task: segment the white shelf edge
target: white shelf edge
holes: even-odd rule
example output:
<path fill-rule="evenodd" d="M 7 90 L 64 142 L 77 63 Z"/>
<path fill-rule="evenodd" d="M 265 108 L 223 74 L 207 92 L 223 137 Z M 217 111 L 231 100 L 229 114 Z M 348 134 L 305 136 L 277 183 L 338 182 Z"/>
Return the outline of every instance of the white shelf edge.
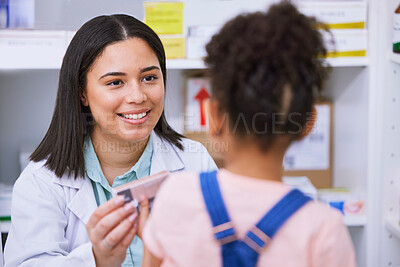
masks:
<path fill-rule="evenodd" d="M 369 59 L 366 57 L 344 57 L 342 58 L 327 58 L 327 63 L 328 63 L 333 67 L 365 67 L 369 65 Z"/>
<path fill-rule="evenodd" d="M 385 224 L 384 222 L 385 227 L 390 233 L 394 235 L 398 238 L 400 239 L 400 227 L 398 223 L 399 222 L 394 219 L 389 218 L 385 219 Z"/>
<path fill-rule="evenodd" d="M 167 59 L 166 64 L 167 69 L 205 69 L 206 67 L 203 60 L 199 59 Z"/>
<path fill-rule="evenodd" d="M 389 60 L 393 62 L 393 63 L 400 64 L 400 54 L 396 54 L 392 52 L 391 51 L 388 55 Z"/>
<path fill-rule="evenodd" d="M 344 216 L 343 219 L 344 224 L 349 227 L 362 227 L 366 225 L 367 224 L 367 220 L 365 215 L 361 216 Z"/>

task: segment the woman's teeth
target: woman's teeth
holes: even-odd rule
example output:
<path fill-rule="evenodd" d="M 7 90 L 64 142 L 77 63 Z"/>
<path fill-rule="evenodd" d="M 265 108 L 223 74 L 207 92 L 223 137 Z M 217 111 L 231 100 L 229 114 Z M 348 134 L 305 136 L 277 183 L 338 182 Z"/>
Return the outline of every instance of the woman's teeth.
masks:
<path fill-rule="evenodd" d="M 146 116 L 147 112 L 142 112 L 144 113 L 136 114 L 122 114 L 123 117 L 127 119 L 131 119 L 136 120 L 140 119 Z"/>

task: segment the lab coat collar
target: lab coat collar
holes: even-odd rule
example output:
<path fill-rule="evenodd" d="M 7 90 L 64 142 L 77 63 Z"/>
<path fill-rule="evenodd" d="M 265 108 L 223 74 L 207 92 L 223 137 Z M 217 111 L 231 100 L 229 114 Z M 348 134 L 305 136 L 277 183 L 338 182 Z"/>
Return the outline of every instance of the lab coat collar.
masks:
<path fill-rule="evenodd" d="M 153 153 L 150 174 L 154 174 L 162 171 L 167 170 L 171 172 L 179 171 L 184 169 L 184 165 L 182 160 L 178 154 L 177 149 L 179 149 L 167 141 L 162 139 L 153 131 L 152 133 L 153 147 Z"/>
<path fill-rule="evenodd" d="M 53 178 L 54 183 L 59 184 L 63 186 L 69 187 L 77 189 L 76 193 L 72 198 L 67 204 L 67 208 L 73 213 L 82 221 L 86 224 L 93 212 L 97 207 L 97 205 L 94 194 L 91 182 L 87 177 L 79 177 L 75 179 L 66 175 L 65 175 L 60 178 L 56 177 Z"/>

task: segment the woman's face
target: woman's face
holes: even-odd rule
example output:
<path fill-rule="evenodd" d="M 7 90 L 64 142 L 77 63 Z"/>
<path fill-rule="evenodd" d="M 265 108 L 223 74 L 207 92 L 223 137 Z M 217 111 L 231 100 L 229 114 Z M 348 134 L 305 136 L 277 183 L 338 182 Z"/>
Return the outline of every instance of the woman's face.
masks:
<path fill-rule="evenodd" d="M 130 38 L 130 39 L 112 44 L 106 47 L 102 54 L 96 59 L 87 75 L 87 85 L 82 97 L 82 103 L 90 108 L 96 123 L 93 129 L 93 135 L 109 141 L 124 142 L 135 142 L 147 139 L 162 114 L 164 102 L 164 82 L 159 62 L 156 55 L 146 42 L 139 38 Z"/>

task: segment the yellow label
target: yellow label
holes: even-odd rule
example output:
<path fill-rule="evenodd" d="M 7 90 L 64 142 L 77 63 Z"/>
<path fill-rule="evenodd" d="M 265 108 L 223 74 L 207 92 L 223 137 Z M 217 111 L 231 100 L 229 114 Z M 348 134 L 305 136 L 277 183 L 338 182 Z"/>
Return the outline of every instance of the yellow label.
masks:
<path fill-rule="evenodd" d="M 167 59 L 174 59 L 185 58 L 185 38 L 176 38 L 164 37 L 160 37 L 164 47 Z"/>
<path fill-rule="evenodd" d="M 356 51 L 340 51 L 328 52 L 326 57 L 332 58 L 343 57 L 365 57 L 366 55 L 366 50 L 358 50 Z"/>
<path fill-rule="evenodd" d="M 145 16 L 145 23 L 150 27 L 158 34 L 183 34 L 183 12 L 184 4 L 181 2 L 144 2 Z"/>
<path fill-rule="evenodd" d="M 350 23 L 335 23 L 327 24 L 327 26 L 331 29 L 364 29 L 365 27 L 365 22 L 354 22 Z"/>

